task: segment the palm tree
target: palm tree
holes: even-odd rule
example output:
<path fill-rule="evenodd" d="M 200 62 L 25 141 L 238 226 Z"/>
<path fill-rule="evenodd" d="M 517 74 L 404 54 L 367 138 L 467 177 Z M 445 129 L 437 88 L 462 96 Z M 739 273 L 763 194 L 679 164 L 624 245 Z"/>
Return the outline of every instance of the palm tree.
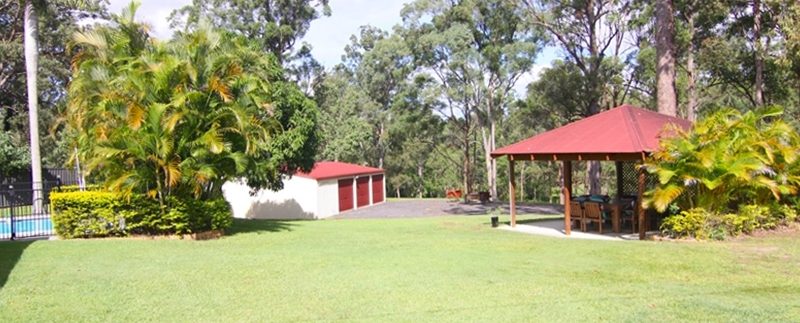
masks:
<path fill-rule="evenodd" d="M 42 212 L 42 174 L 39 144 L 38 115 L 38 93 L 37 86 L 38 54 L 38 17 L 34 2 L 33 0 L 25 0 L 24 9 L 24 53 L 26 65 L 26 80 L 29 116 L 30 148 L 33 197 L 34 204 L 33 206 L 35 214 Z"/>
<path fill-rule="evenodd" d="M 735 110 L 730 109 L 718 112 L 697 123 L 692 131 L 663 141 L 662 146 L 645 165 L 649 171 L 659 177 L 660 184 L 649 193 L 649 202 L 660 211 L 664 211 L 672 203 L 676 203 L 683 209 L 701 207 L 713 212 L 729 212 L 734 205 L 754 203 L 763 205 L 797 193 L 800 183 L 800 178 L 797 169 L 800 159 L 800 137 L 792 126 L 779 119 L 781 110 L 750 111 L 743 114 Z"/>
<path fill-rule="evenodd" d="M 197 198 L 220 197 L 223 182 L 257 171 L 259 176 L 251 184 L 258 186 L 260 178 L 280 181 L 280 174 L 297 169 L 315 153 L 306 146 L 315 144 L 314 107 L 296 86 L 283 81 L 280 67 L 272 56 L 266 56 L 243 39 L 213 31 L 206 26 L 189 33 L 182 33 L 167 44 L 153 40 L 147 36 L 147 27 L 134 20 L 137 5 L 133 4 L 118 15 L 112 15 L 112 24 L 76 34 L 70 47 L 75 51 L 75 70 L 68 94 L 69 100 L 66 111 L 67 127 L 78 140 L 79 154 L 87 170 L 105 179 L 107 188 L 124 193 L 145 193 L 163 204 L 170 195 L 192 195 Z"/>
<path fill-rule="evenodd" d="M 47 1 L 43 0 L 24 0 L 24 37 L 23 35 L 26 76 L 26 82 L 29 116 L 30 149 L 33 197 L 34 204 L 33 206 L 35 214 L 42 212 L 42 176 L 41 159 L 39 143 L 38 91 L 37 87 L 38 73 L 38 28 L 39 20 L 37 11 L 47 8 Z M 63 0 L 56 1 L 75 8 L 85 7 L 87 5 L 85 1 L 77 0 Z"/>

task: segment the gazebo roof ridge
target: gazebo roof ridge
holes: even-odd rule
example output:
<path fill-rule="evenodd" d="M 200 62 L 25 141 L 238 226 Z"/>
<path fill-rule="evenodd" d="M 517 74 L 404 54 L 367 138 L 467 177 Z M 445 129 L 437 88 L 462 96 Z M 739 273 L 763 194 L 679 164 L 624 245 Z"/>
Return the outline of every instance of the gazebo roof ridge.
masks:
<path fill-rule="evenodd" d="M 547 155 L 557 159 L 602 159 L 609 160 L 623 155 L 627 159 L 657 150 L 661 133 L 668 124 L 674 124 L 680 128 L 687 129 L 691 127 L 691 122 L 686 120 L 625 104 L 567 124 L 561 127 L 546 131 L 516 143 L 495 150 L 490 154 L 495 158 L 506 155 L 517 155 L 528 156 L 532 159 Z"/>

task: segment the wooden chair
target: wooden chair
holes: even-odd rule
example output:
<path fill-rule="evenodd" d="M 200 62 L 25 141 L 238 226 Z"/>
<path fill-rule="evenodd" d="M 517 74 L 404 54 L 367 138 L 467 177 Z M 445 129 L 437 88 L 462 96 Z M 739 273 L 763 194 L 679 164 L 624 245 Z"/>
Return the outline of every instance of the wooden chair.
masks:
<path fill-rule="evenodd" d="M 638 231 L 637 225 L 638 217 L 635 211 L 636 209 L 635 205 L 636 201 L 635 199 L 624 199 L 620 201 L 620 220 L 621 224 L 630 223 L 632 229 L 632 233 L 637 233 Z"/>
<path fill-rule="evenodd" d="M 573 221 L 578 221 L 580 230 L 582 231 L 586 231 L 585 226 L 583 209 L 580 202 L 576 201 L 570 201 L 570 224 L 571 226 Z"/>
<path fill-rule="evenodd" d="M 590 202 L 586 201 L 588 202 L 584 202 L 584 222 L 597 222 L 599 225 L 599 233 L 602 234 L 602 228 L 604 220 L 601 210 L 600 203 L 594 202 Z"/>

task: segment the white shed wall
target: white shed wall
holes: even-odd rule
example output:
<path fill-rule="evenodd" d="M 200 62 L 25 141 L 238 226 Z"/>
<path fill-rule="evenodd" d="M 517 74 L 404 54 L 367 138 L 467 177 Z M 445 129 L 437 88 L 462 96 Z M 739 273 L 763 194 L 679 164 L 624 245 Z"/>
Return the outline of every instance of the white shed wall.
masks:
<path fill-rule="evenodd" d="M 318 218 L 318 182 L 312 179 L 297 176 L 284 180 L 284 187 L 281 191 L 261 190 L 253 196 L 249 195 L 250 188 L 243 183 L 234 181 L 225 183 L 222 188 L 224 197 L 231 205 L 234 217 L 239 218 L 264 219 L 313 219 Z M 338 196 L 334 195 L 332 201 L 337 202 Z"/>

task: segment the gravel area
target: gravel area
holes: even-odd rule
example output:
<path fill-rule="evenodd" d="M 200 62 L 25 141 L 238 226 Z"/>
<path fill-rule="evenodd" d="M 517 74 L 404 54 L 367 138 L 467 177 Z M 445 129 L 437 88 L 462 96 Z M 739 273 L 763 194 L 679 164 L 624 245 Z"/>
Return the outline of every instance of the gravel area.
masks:
<path fill-rule="evenodd" d="M 456 215 L 481 215 L 490 213 L 497 208 L 501 209 L 504 214 L 508 212 L 508 203 L 488 203 L 484 205 L 477 203 L 470 203 L 466 204 L 459 201 L 451 201 L 443 199 L 409 199 L 407 200 L 391 200 L 384 203 L 364 208 L 344 212 L 333 217 L 333 219 L 374 218 L 402 218 L 425 217 Z M 517 214 L 559 214 L 563 213 L 563 206 L 559 205 L 539 204 L 517 204 Z"/>

